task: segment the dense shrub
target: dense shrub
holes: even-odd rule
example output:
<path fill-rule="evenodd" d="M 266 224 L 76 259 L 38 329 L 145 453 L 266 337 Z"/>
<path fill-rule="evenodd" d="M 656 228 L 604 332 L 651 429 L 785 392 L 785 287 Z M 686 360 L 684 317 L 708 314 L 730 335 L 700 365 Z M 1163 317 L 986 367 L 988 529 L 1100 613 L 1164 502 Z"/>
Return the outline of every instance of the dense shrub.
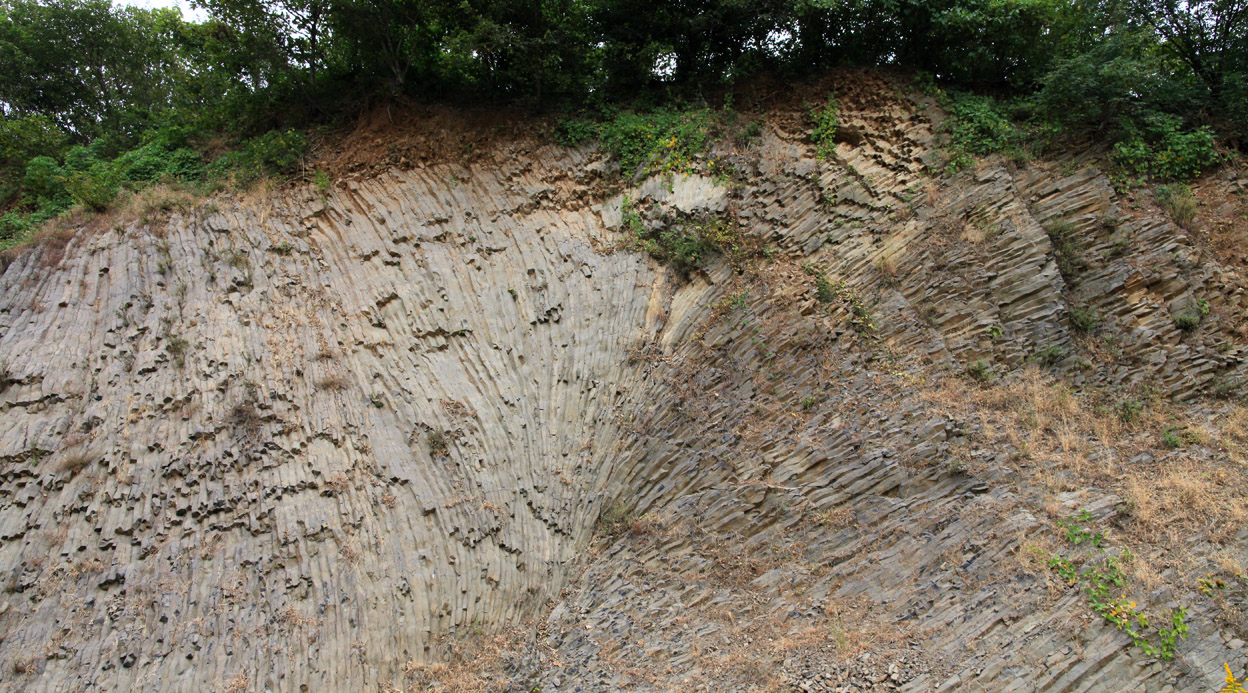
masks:
<path fill-rule="evenodd" d="M 181 180 L 195 180 L 203 176 L 206 168 L 202 157 L 195 151 L 187 147 L 170 148 L 165 142 L 154 140 L 121 155 L 114 162 L 125 180 L 132 182 L 153 182 L 166 178 Z"/>
<path fill-rule="evenodd" d="M 65 195 L 65 190 L 63 184 L 64 172 L 60 165 L 52 157 L 40 156 L 30 160 L 26 167 L 26 171 L 22 185 L 26 194 L 36 199 L 50 200 Z"/>
<path fill-rule="evenodd" d="M 248 140 L 243 143 L 242 150 L 245 156 L 245 164 L 258 171 L 269 173 L 289 173 L 295 170 L 302 160 L 307 151 L 308 143 L 303 133 L 292 129 L 274 130 Z"/>
<path fill-rule="evenodd" d="M 65 188 L 76 201 L 95 211 L 104 211 L 111 205 L 120 189 L 123 177 L 113 163 L 97 162 L 85 171 L 72 171 L 67 173 L 63 180 Z"/>
<path fill-rule="evenodd" d="M 956 171 L 971 165 L 977 156 L 1001 153 L 1015 160 L 1027 159 L 1044 147 L 1051 135 L 1052 125 L 1046 122 L 1029 122 L 1023 118 L 1032 115 L 1026 102 L 1015 100 L 999 100 L 989 96 L 962 92 L 940 92 L 947 116 L 942 126 L 946 135 L 949 152 L 949 170 Z"/>
<path fill-rule="evenodd" d="M 815 144 L 817 157 L 824 160 L 831 160 L 834 156 L 838 123 L 839 105 L 834 95 L 829 94 L 827 103 L 821 107 L 810 106 L 810 115 L 814 125 L 811 135 L 811 140 Z"/>
<path fill-rule="evenodd" d="M 1161 113 L 1152 113 L 1136 121 L 1123 121 L 1121 139 L 1113 146 L 1112 161 L 1127 175 L 1143 178 L 1184 181 L 1191 180 L 1204 171 L 1219 163 L 1220 159 L 1215 147 L 1214 133 L 1209 127 L 1185 128 L 1181 117 Z"/>
<path fill-rule="evenodd" d="M 611 118 L 602 123 L 599 133 L 602 146 L 618 161 L 623 175 L 630 178 L 656 174 L 688 173 L 694 169 L 694 159 L 708 148 L 715 122 L 715 115 L 708 107 L 686 109 L 664 108 L 645 113 L 628 110 L 615 113 Z"/>

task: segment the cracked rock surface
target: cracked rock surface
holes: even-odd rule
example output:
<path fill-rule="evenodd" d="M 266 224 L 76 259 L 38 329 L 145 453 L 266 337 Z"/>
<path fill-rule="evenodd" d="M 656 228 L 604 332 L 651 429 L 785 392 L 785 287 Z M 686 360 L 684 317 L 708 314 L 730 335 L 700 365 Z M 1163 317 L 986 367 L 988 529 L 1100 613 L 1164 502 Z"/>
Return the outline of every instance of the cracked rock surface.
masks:
<path fill-rule="evenodd" d="M 1154 209 L 1134 209 L 1092 162 L 1018 168 L 996 160 L 952 176 L 935 176 L 934 114 L 869 74 L 838 89 L 843 123 L 862 135 L 827 162 L 815 158 L 799 108 L 771 115 L 757 144 L 714 151 L 739 172 L 732 182 L 699 175 L 641 181 L 628 192 L 656 226 L 687 214 L 727 219 L 769 247 L 745 269 L 721 259 L 685 278 L 623 245 L 622 187 L 601 152 L 528 143 L 505 145 L 471 164 L 437 163 L 344 181 L 327 194 L 301 187 L 223 198 L 162 221 L 80 233 L 54 262 L 40 249 L 14 260 L 0 279 L 0 690 L 399 690 L 444 685 L 465 648 L 498 643 L 460 686 L 522 690 L 1081 691 L 1211 690 L 1221 683 L 1223 661 L 1243 669 L 1245 628 L 1195 591 L 1194 562 L 1139 598 L 1159 607 L 1189 604 L 1191 631 L 1172 662 L 1151 658 L 1090 611 L 1078 589 L 1052 589 L 1047 571 L 1023 565 L 1024 544 L 1079 508 L 1109 527 L 1125 502 L 1112 487 L 1052 488 L 981 418 L 946 407 L 925 392 L 982 358 L 1000 378 L 1040 370 L 1073 388 L 1150 391 L 1216 422 L 1237 406 L 1205 395 L 1243 376 L 1248 299 L 1240 268 L 1208 252 Z M 1232 527 L 1216 539 L 1193 534 L 1194 556 L 1247 559 L 1248 529 Z M 1099 360 L 1068 320 L 1073 305 L 1094 311 L 1115 355 Z M 1212 316 L 1192 332 L 1179 329 L 1174 315 L 1198 306 Z M 1079 238 L 1074 267 L 1053 238 Z M 820 298 L 813 273 L 838 289 L 832 302 Z"/>

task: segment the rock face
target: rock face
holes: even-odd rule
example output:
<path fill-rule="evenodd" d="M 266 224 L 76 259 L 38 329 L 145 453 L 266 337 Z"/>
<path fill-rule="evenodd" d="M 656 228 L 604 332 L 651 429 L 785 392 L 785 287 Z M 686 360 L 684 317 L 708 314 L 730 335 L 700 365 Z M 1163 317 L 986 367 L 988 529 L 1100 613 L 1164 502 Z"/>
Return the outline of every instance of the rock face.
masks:
<path fill-rule="evenodd" d="M 1039 367 L 1079 389 L 1149 390 L 1216 418 L 1232 407 L 1197 397 L 1244 376 L 1244 348 L 1224 326 L 1242 324 L 1248 304 L 1242 277 L 1151 208 L 1132 209 L 1091 163 L 1015 168 L 1000 161 L 944 178 L 928 172 L 938 158 L 928 111 L 876 76 L 838 87 L 843 123 L 861 135 L 826 162 L 815 159 L 798 109 L 773 114 L 758 143 L 714 152 L 739 171 L 734 183 L 702 176 L 647 180 L 629 192 L 652 227 L 694 214 L 729 220 L 768 246 L 745 266 L 722 259 L 684 278 L 641 253 L 621 249 L 623 192 L 601 153 L 528 143 L 502 145 L 474 164 L 437 164 L 343 183 L 328 193 L 303 188 L 221 199 L 155 224 L 124 223 L 15 260 L 0 278 L 0 688 L 7 690 L 394 690 L 431 684 L 551 690 L 738 690 L 777 685 L 802 690 L 1206 690 L 1221 683 L 1223 662 L 1243 668 L 1245 628 L 1196 591 L 1197 560 L 1167 574 L 1168 586 L 1137 597 L 1159 608 L 1188 603 L 1190 632 L 1172 663 L 1150 658 L 1090 610 L 1077 588 L 1052 588 L 1048 570 L 1027 568 L 1023 544 L 1078 508 L 1107 523 L 1122 505 L 1111 487 L 1048 494 L 1012 448 L 989 437 L 980 418 L 952 416 L 924 393 L 981 358 L 1001 379 Z M 1115 356 L 1097 360 L 1069 323 L 1071 306 L 1094 312 Z M 1248 533 L 1233 528 L 1217 541 L 1197 535 L 1195 556 L 1244 560 Z M 1185 332 L 1174 317 L 1187 309 L 1211 316 Z"/>

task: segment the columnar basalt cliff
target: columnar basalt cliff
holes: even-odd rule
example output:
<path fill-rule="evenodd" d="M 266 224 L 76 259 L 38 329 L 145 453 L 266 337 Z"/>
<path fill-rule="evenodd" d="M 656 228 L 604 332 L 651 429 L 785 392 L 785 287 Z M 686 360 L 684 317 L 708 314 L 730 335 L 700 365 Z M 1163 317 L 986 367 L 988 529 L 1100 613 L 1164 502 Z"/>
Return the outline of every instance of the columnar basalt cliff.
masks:
<path fill-rule="evenodd" d="M 1149 200 L 1117 194 L 1093 157 L 1018 165 L 994 160 L 955 175 L 938 174 L 937 109 L 878 75 L 838 77 L 843 139 L 830 161 L 815 157 L 801 106 L 772 106 L 756 143 L 719 145 L 710 153 L 733 175 L 656 176 L 627 187 L 597 148 L 567 149 L 533 139 L 500 141 L 468 161 L 419 162 L 343 179 L 328 191 L 299 186 L 221 197 L 159 221 L 127 220 L 15 258 L 0 277 L 0 682 L 3 690 L 422 690 L 427 686 L 529 690 L 1210 690 L 1248 659 L 1242 566 L 1248 555 L 1242 390 L 1248 309 L 1242 258 L 1172 224 Z M 1052 566 L 1068 549 L 1060 527 L 1089 527 L 1098 549 L 1135 551 L 1129 583 L 1112 588 L 1160 615 L 1184 608 L 1188 631 L 1169 660 L 1150 654 L 1088 604 L 1087 589 Z M 692 219 L 721 219 L 755 244 L 747 258 L 722 257 L 685 276 L 628 247 L 630 223 L 657 230 Z M 1245 178 L 1226 170 L 1203 182 L 1208 230 L 1243 235 Z M 1155 444 L 1165 425 L 1184 437 L 1177 448 Z M 1072 324 L 1071 310 L 1095 316 L 1095 327 Z"/>

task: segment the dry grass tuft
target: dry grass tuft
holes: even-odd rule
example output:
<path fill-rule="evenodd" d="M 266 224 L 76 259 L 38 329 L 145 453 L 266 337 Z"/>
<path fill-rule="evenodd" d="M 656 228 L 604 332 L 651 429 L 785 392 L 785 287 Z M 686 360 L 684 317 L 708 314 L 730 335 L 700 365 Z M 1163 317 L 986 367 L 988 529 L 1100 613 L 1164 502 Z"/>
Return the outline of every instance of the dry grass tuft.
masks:
<path fill-rule="evenodd" d="M 1182 538 L 1197 532 L 1222 542 L 1248 522 L 1248 508 L 1241 500 L 1248 491 L 1248 471 L 1210 450 L 1194 455 L 1194 448 L 1220 441 L 1229 450 L 1242 448 L 1248 440 L 1248 413 L 1237 407 L 1212 428 L 1186 420 L 1183 409 L 1157 398 L 1108 397 L 1102 393 L 1076 393 L 1060 381 L 1033 369 L 991 388 L 978 388 L 954 377 L 925 393 L 936 406 L 958 412 L 959 416 L 981 418 L 984 436 L 992 443 L 1012 450 L 1014 462 L 1025 479 L 1051 494 L 1092 487 L 1115 493 L 1127 501 L 1123 510 L 1124 528 L 1137 540 L 1180 547 L 1186 544 Z M 1162 430 L 1194 430 L 1191 445 L 1180 452 L 1163 446 Z"/>
<path fill-rule="evenodd" d="M 223 693 L 241 693 L 250 690 L 251 684 L 250 678 L 245 674 L 239 674 L 226 683 L 222 689 Z"/>
<path fill-rule="evenodd" d="M 342 374 L 338 373 L 334 373 L 325 376 L 316 383 L 319 390 L 333 392 L 342 392 L 349 388 L 349 380 Z"/>
<path fill-rule="evenodd" d="M 891 287 L 895 287 L 899 281 L 899 275 L 896 261 L 894 257 L 890 255 L 881 255 L 876 262 L 876 267 L 878 271 L 883 279 L 885 284 Z"/>
<path fill-rule="evenodd" d="M 57 463 L 57 469 L 62 472 L 67 472 L 71 478 L 87 466 L 95 459 L 88 448 L 89 440 L 87 436 L 80 432 L 73 432 L 66 435 L 63 439 L 60 447 L 57 452 L 59 459 Z"/>
<path fill-rule="evenodd" d="M 12 670 L 15 675 L 22 676 L 27 676 L 37 674 L 39 670 L 39 657 L 35 655 L 29 655 L 16 658 L 12 663 Z"/>
<path fill-rule="evenodd" d="M 527 641 L 526 629 L 512 624 L 499 632 L 487 634 L 474 627 L 470 638 L 463 641 L 446 641 L 441 644 L 444 662 L 425 664 L 412 660 L 402 666 L 404 682 L 392 684 L 392 690 L 409 691 L 438 691 L 444 693 L 484 693 L 514 690 L 515 683 L 506 675 L 507 661 L 521 654 Z"/>
<path fill-rule="evenodd" d="M 260 433 L 262 422 L 262 418 L 253 401 L 249 399 L 244 399 L 233 406 L 228 417 L 228 421 L 235 429 L 240 437 L 245 441 L 254 441 Z"/>

